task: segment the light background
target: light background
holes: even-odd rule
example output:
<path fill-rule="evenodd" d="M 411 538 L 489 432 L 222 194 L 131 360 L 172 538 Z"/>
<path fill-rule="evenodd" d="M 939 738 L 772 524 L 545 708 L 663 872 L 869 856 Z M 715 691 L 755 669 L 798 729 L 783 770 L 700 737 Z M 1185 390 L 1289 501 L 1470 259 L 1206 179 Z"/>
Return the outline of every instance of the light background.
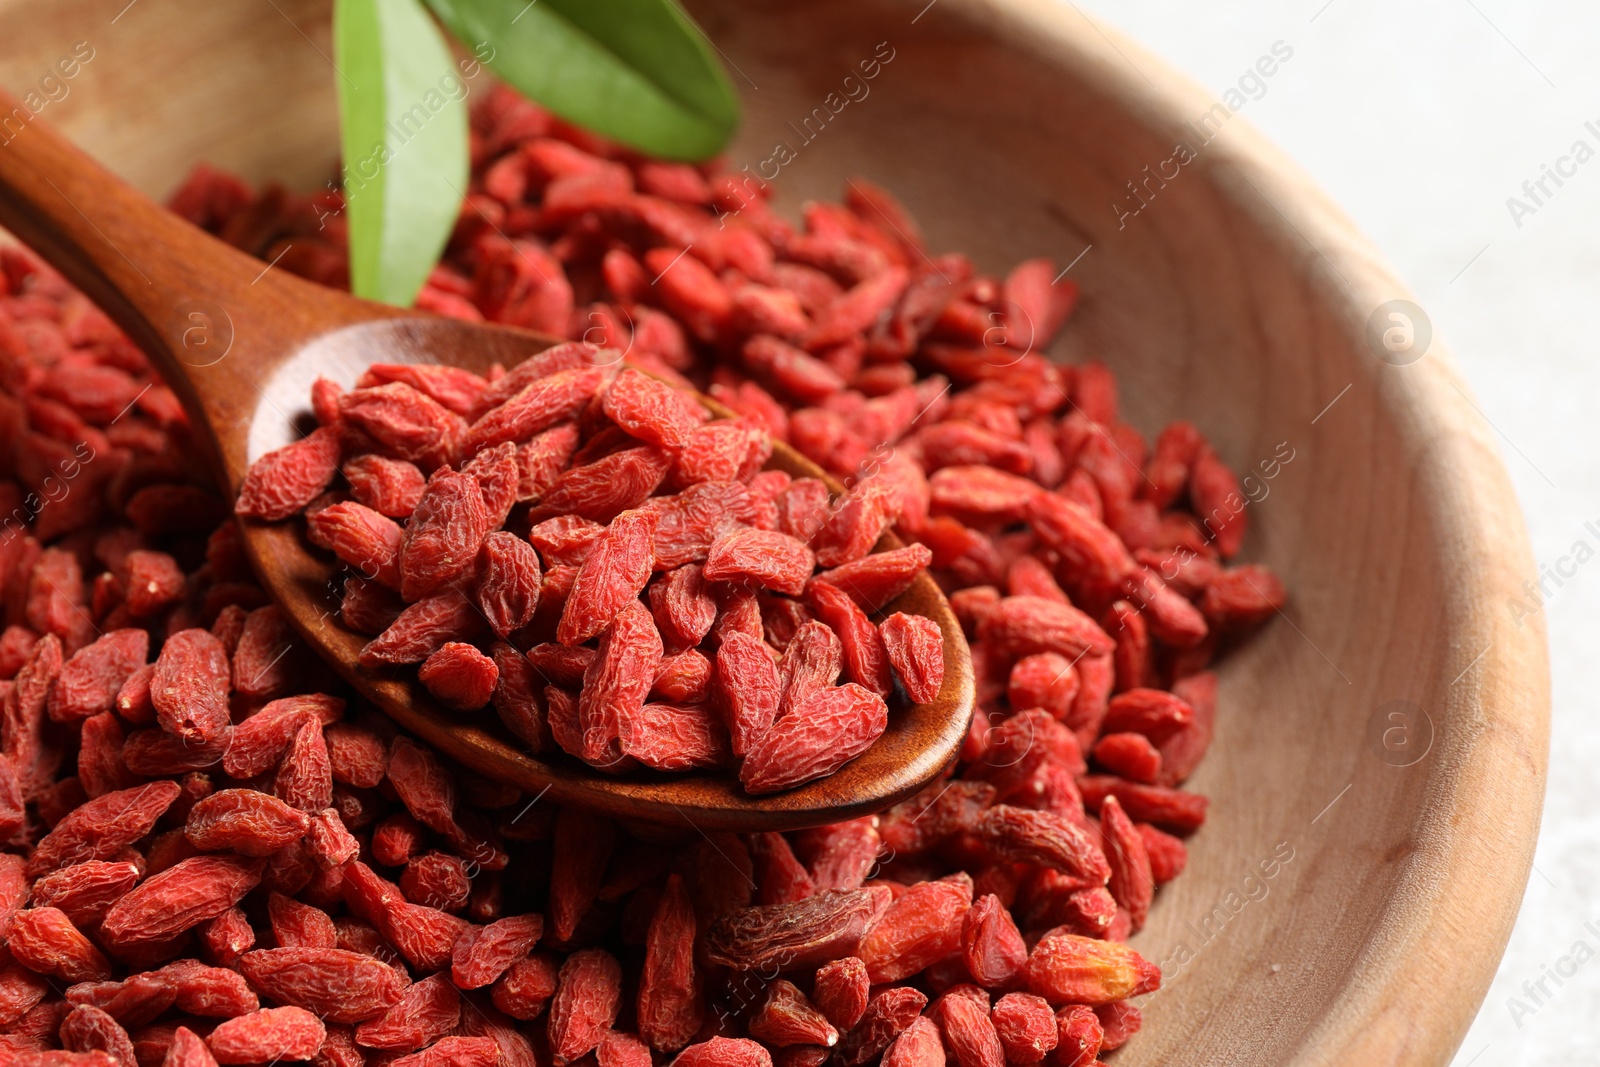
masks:
<path fill-rule="evenodd" d="M 1600 278 L 1600 36 L 1600 5 L 1519 0 L 1125 0 L 1078 0 L 1077 8 L 1117 26 L 1219 96 L 1280 38 L 1295 54 L 1241 112 L 1302 165 L 1395 263 L 1464 370 L 1480 408 L 1497 433 L 1528 522 L 1537 563 L 1571 573 L 1544 602 L 1551 646 L 1554 701 L 1549 786 L 1533 875 L 1499 972 L 1453 1066 L 1600 1063 L 1600 961 L 1566 962 L 1560 985 L 1548 977 L 1538 1005 L 1522 987 L 1545 976 L 1581 939 L 1600 954 L 1600 812 L 1596 805 L 1595 769 L 1600 750 L 1599 557 L 1577 564 L 1575 542 L 1600 550 L 1600 352 L 1596 348 L 1596 280 Z M 1597 154 L 1517 224 L 1506 202 L 1581 139 Z M 1531 1010 L 1513 1012 L 1512 996 Z"/>

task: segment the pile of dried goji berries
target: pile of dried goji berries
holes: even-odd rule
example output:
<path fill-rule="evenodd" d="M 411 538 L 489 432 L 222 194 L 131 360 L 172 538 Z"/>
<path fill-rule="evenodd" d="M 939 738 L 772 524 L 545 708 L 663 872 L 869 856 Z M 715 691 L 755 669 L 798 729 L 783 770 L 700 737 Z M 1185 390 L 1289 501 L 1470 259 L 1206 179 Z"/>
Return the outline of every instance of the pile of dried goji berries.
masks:
<path fill-rule="evenodd" d="M 359 655 L 364 666 L 420 663 L 419 679 L 444 705 L 468 713 L 493 701 L 504 723 L 537 752 L 557 747 L 609 773 L 734 767 L 749 793 L 776 792 L 832 773 L 870 747 L 885 730 L 896 677 L 908 702 L 925 703 L 938 696 L 944 676 L 943 637 L 933 620 L 894 611 L 877 626 L 868 618 L 909 587 L 932 557 L 922 545 L 869 556 L 889 519 L 864 484 L 835 504 L 824 481 L 762 468 L 774 447 L 762 424 L 747 417 L 714 419 L 695 397 L 633 367 L 618 367 L 622 353 L 575 341 L 542 351 L 492 381 L 453 366 L 376 364 L 348 393 L 324 378 L 312 390 L 320 427 L 252 464 L 235 505 L 239 515 L 273 521 L 304 514 L 308 538 L 349 567 L 339 613 L 346 626 L 375 635 Z M 347 492 L 333 487 L 342 463 Z"/>
<path fill-rule="evenodd" d="M 27 254 L 0 249 L 0 689 L 0 935 L 0 1046 L 16 1064 L 464 1064 L 725 1067 L 863 1067 L 1084 1065 L 1129 1039 L 1141 1017 L 1129 999 L 1157 987 L 1160 972 L 1122 942 L 1144 922 L 1156 886 L 1179 874 L 1206 801 L 1179 789 L 1211 739 L 1216 683 L 1205 667 L 1221 643 L 1275 611 L 1283 590 L 1263 568 L 1225 566 L 1244 536 L 1244 505 L 1232 477 L 1190 425 L 1169 426 L 1152 447 L 1118 418 L 1113 383 L 1103 367 L 1050 365 L 1038 352 L 1069 312 L 1073 293 L 1040 262 L 988 280 L 958 256 L 924 257 L 911 221 L 879 190 L 854 182 L 844 208 L 813 204 L 797 232 L 743 178 L 631 158 L 497 90 L 474 111 L 475 183 L 456 238 L 421 302 L 441 312 L 531 325 L 626 353 L 626 363 L 686 377 L 851 481 L 853 498 L 923 546 L 970 634 L 979 682 L 980 717 L 951 776 L 884 815 L 806 831 L 741 835 L 622 825 L 460 773 L 348 697 L 299 647 L 255 583 L 172 395 L 100 312 Z M 300 200 L 202 171 L 177 194 L 177 209 L 239 245 L 332 284 L 344 276 L 336 197 Z M 548 651 L 525 662 L 560 692 L 575 686 L 574 668 Z M 345 472 L 350 498 L 378 490 L 371 462 Z M 764 618 L 760 636 L 775 649 L 794 634 Z"/>

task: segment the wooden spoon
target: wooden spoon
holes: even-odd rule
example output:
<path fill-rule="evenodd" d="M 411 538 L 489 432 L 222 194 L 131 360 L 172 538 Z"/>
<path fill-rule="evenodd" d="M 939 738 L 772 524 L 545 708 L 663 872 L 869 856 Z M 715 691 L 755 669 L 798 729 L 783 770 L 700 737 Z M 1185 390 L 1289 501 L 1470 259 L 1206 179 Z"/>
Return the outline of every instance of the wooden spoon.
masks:
<path fill-rule="evenodd" d="M 217 479 L 232 500 L 251 459 L 297 438 L 307 416 L 309 389 L 319 375 L 349 387 L 371 362 L 442 362 L 485 373 L 494 363 L 510 366 L 557 341 L 539 334 L 424 315 L 352 298 L 258 261 L 177 218 L 119 180 L 37 120 L 0 149 L 0 223 L 48 259 L 114 319 L 147 353 L 211 442 Z M 971 663 L 961 628 L 934 582 L 925 575 L 889 609 L 929 616 L 943 631 L 947 675 L 937 701 L 891 713 L 889 729 L 869 750 L 832 776 L 777 795 L 748 797 L 732 774 L 605 776 L 572 759 L 535 759 L 499 724 L 492 711 L 464 716 L 444 710 L 414 679 L 414 668 L 381 673 L 358 666 L 357 654 L 367 639 L 342 627 L 337 620 L 339 573 L 332 563 L 307 551 L 301 522 L 242 522 L 243 537 L 259 578 L 302 636 L 343 678 L 403 727 L 467 767 L 551 801 L 574 804 L 622 818 L 727 830 L 781 829 L 828 823 L 878 811 L 924 787 L 953 759 L 967 732 L 975 698 Z M 797 476 L 826 477 L 812 462 L 779 443 L 769 465 Z M 16 104 L 0 93 L 0 114 Z M 879 550 L 898 544 L 886 536 Z"/>

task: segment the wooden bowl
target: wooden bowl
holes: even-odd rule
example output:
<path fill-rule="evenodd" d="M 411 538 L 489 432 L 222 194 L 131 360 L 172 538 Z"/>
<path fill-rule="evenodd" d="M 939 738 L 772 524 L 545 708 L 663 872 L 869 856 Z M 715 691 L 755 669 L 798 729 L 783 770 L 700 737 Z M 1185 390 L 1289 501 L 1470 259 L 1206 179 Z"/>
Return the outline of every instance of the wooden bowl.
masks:
<path fill-rule="evenodd" d="M 1447 1061 L 1476 1011 L 1511 928 L 1531 862 L 1547 755 L 1548 675 L 1541 619 L 1517 621 L 1506 607 L 1532 569 L 1524 528 L 1489 426 L 1471 404 L 1438 338 L 1402 357 L 1382 347 L 1390 302 L 1410 296 L 1379 256 L 1305 179 L 1248 126 L 1129 42 L 1051 0 L 690 1 L 690 7 L 733 66 L 749 112 L 730 159 L 775 173 L 782 206 L 838 195 L 845 177 L 860 173 L 895 190 L 921 220 L 934 247 L 967 250 L 989 272 L 1038 254 L 1069 264 L 1086 297 L 1058 350 L 1062 359 L 1103 358 L 1118 371 L 1128 418 L 1149 433 L 1178 416 L 1195 420 L 1237 470 L 1254 473 L 1246 557 L 1271 563 L 1292 591 L 1287 613 L 1224 663 L 1217 741 L 1192 786 L 1212 797 L 1211 821 L 1190 840 L 1189 870 L 1162 891 L 1136 947 L 1165 967 L 1166 989 L 1145 1001 L 1145 1031 L 1116 1057 L 1118 1064 L 1438 1064 Z M 24 92 L 81 39 L 96 53 L 43 114 L 131 180 L 163 194 L 198 160 L 308 187 L 328 178 L 337 145 L 325 2 L 248 3 L 0 0 L 0 84 Z M 1201 124 L 1216 135 L 1184 164 L 1167 162 Z M 876 57 L 876 77 L 864 81 L 858 64 Z"/>

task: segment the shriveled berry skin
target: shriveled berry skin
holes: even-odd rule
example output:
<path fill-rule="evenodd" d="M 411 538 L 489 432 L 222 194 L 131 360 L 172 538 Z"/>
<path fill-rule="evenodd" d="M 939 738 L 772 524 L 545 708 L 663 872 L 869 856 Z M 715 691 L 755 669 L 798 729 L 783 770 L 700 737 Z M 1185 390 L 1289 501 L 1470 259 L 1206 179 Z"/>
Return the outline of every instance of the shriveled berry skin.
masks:
<path fill-rule="evenodd" d="M 487 535 L 480 549 L 477 577 L 476 602 L 495 634 L 503 639 L 528 623 L 537 611 L 542 583 L 542 569 L 537 553 L 527 541 L 501 529 Z"/>
<path fill-rule="evenodd" d="M 388 588 L 401 588 L 400 555 L 404 535 L 401 527 L 393 520 L 355 501 L 343 501 L 318 510 L 307 518 L 307 538 L 316 546 L 331 552 L 356 575 L 367 580 L 374 580 Z"/>
<path fill-rule="evenodd" d="M 587 949 L 571 954 L 562 966 L 557 981 L 557 988 L 549 1008 L 548 1034 L 552 1053 L 563 1060 L 570 1062 L 593 1050 L 615 1021 L 621 996 L 621 968 L 613 956 L 601 949 Z"/>
<path fill-rule="evenodd" d="M 636 600 L 651 576 L 655 561 L 653 544 L 659 517 L 655 512 L 638 510 L 625 512 L 615 518 L 597 539 L 590 553 L 580 567 L 571 592 L 566 601 L 556 635 L 561 644 L 576 645 L 592 638 L 608 627 L 626 603 Z"/>
<path fill-rule="evenodd" d="M 490 530 L 490 519 L 479 483 L 469 475 L 444 469 L 433 474 L 406 526 L 398 557 L 402 594 L 409 602 L 424 597 L 463 575 L 474 563 L 483 540 Z"/>
<path fill-rule="evenodd" d="M 415 464 L 375 454 L 363 454 L 347 460 L 341 469 L 355 499 L 380 514 L 395 519 L 405 519 L 412 513 L 426 486 L 426 477 Z"/>
<path fill-rule="evenodd" d="M 680 875 L 670 875 L 649 925 L 637 1004 L 637 1017 L 641 1037 L 655 1050 L 669 1053 L 685 1046 L 700 1029 L 703 1019 L 702 979 L 695 958 L 697 919 Z"/>
<path fill-rule="evenodd" d="M 363 647 L 358 657 L 361 664 L 368 667 L 391 664 L 420 663 L 450 640 L 473 637 L 482 624 L 482 616 L 469 600 L 455 589 L 447 589 L 413 603 L 404 610 L 390 627 Z"/>
<path fill-rule="evenodd" d="M 503 918 L 485 927 L 471 927 L 458 938 L 452 949 L 451 979 L 460 989 L 475 989 L 490 985 L 519 960 L 525 957 L 542 936 L 544 927 L 543 918 L 535 913 Z"/>
<path fill-rule="evenodd" d="M 473 645 L 462 642 L 447 642 L 425 660 L 418 672 L 418 678 L 431 693 L 448 707 L 457 711 L 473 711 L 486 705 L 494 693 L 499 676 L 499 670 L 494 660 L 481 652 Z"/>
<path fill-rule="evenodd" d="M 117 693 L 133 672 L 146 663 L 149 647 L 149 634 L 141 629 L 121 629 L 106 633 L 68 658 L 50 688 L 48 714 L 54 722 L 68 722 L 85 719 L 113 709 Z"/>
<path fill-rule="evenodd" d="M 1028 990 L 1054 1004 L 1075 1003 L 1096 1006 L 1123 1000 L 1132 995 L 1155 990 L 1160 987 L 1160 971 L 1133 950 L 1122 944 L 1069 934 L 1055 934 L 1042 939 L 1031 953 L 1024 974 Z"/>
<path fill-rule="evenodd" d="M 927 703 L 937 698 L 944 678 L 944 659 L 943 636 L 936 623 L 925 617 L 896 612 L 888 617 L 879 627 L 888 659 L 908 698 L 916 703 Z"/>
<path fill-rule="evenodd" d="M 751 584 L 791 595 L 800 595 L 815 567 L 815 558 L 810 548 L 795 538 L 775 530 L 747 528 L 732 529 L 710 545 L 703 573 L 707 580 Z"/>
<path fill-rule="evenodd" d="M 892 690 L 891 668 L 882 635 L 855 603 L 842 591 L 821 580 L 813 580 L 806 590 L 819 619 L 833 629 L 841 641 L 846 669 L 851 680 L 880 696 L 887 696 Z"/>
<path fill-rule="evenodd" d="M 578 710 L 580 726 L 583 732 L 582 757 L 593 765 L 612 765 L 621 757 L 620 746 L 622 721 L 637 714 L 644 704 L 663 650 L 660 635 L 648 610 L 638 600 L 631 600 L 621 610 L 601 640 L 599 652 L 585 674 Z"/>
<path fill-rule="evenodd" d="M 511 966 L 492 988 L 491 997 L 496 1008 L 515 1019 L 530 1020 L 541 1014 L 555 990 L 559 963 L 549 953 L 535 953 Z"/>
<path fill-rule="evenodd" d="M 740 771 L 740 781 L 750 793 L 766 793 L 779 791 L 830 774 L 866 750 L 887 729 L 887 707 L 881 697 L 854 683 L 818 689 L 806 703 L 807 714 L 790 715 L 776 722 L 749 750 Z"/>
<path fill-rule="evenodd" d="M 963 920 L 962 943 L 964 961 L 973 979 L 986 988 L 1002 988 L 1008 985 L 1027 960 L 1027 948 L 1012 916 L 994 894 L 985 894 L 975 901 Z"/>
<path fill-rule="evenodd" d="M 726 728 L 705 704 L 646 703 L 622 723 L 619 741 L 621 752 L 645 766 L 659 771 L 672 772 L 725 766 L 732 760 L 732 754 Z"/>
<path fill-rule="evenodd" d="M 411 1052 L 428 1045 L 452 1031 L 460 1022 L 461 1006 L 460 996 L 444 974 L 436 974 L 409 985 L 399 1000 L 382 1015 L 357 1025 L 354 1033 L 355 1043 L 361 1047 L 398 1052 Z"/>
<path fill-rule="evenodd" d="M 34 907 L 55 907 L 62 911 L 73 924 L 79 927 L 92 926 L 102 918 L 106 910 L 142 877 L 141 864 L 127 860 L 117 861 L 90 860 L 60 869 L 35 881 L 31 890 L 31 902 Z"/>
<path fill-rule="evenodd" d="M 857 953 L 866 966 L 869 979 L 875 984 L 902 980 L 921 971 L 960 948 L 963 923 L 972 899 L 971 883 L 959 880 L 920 882 L 910 887 L 894 901 L 860 943 Z"/>
<path fill-rule="evenodd" d="M 337 432 L 330 427 L 321 427 L 297 442 L 266 454 L 252 463 L 241 486 L 235 509 L 236 514 L 272 521 L 284 519 L 302 509 L 324 490 L 337 471 L 340 449 Z"/>
<path fill-rule="evenodd" d="M 684 1049 L 672 1062 L 675 1067 L 772 1067 L 772 1057 L 765 1047 L 753 1040 L 717 1036 Z"/>
<path fill-rule="evenodd" d="M 890 986 L 873 995 L 861 1020 L 845 1037 L 838 1048 L 841 1061 L 851 1067 L 860 1067 L 878 1057 L 894 1039 L 918 1018 L 927 1002 L 926 995 L 910 986 Z"/>
<path fill-rule="evenodd" d="M 64 1048 L 78 1054 L 103 1053 L 117 1063 L 130 1064 L 135 1062 L 135 1053 L 132 1041 L 127 1032 L 117 1021 L 104 1011 L 93 1006 L 81 1005 L 73 1008 L 62 1022 L 59 1033 Z"/>
<path fill-rule="evenodd" d="M 625 368 L 607 389 L 603 404 L 604 412 L 629 434 L 647 443 L 671 452 L 679 451 L 688 443 L 691 433 L 701 420 L 696 413 L 699 409 L 692 399 L 677 392 L 664 383 L 633 368 Z"/>
<path fill-rule="evenodd" d="M 845 956 L 825 964 L 817 970 L 813 988 L 813 1002 L 840 1032 L 850 1031 L 861 1018 L 867 1007 L 870 983 L 865 964 L 856 956 Z"/>
<path fill-rule="evenodd" d="M 378 1016 L 399 1000 L 405 982 L 390 965 L 372 956 L 343 949 L 274 948 L 246 952 L 239 959 L 240 970 L 255 989 L 272 1001 L 302 1007 L 330 1022 L 350 1024 Z"/>
<path fill-rule="evenodd" d="M 201 744 L 220 739 L 230 726 L 228 698 L 232 669 L 220 642 L 206 630 L 191 629 L 172 635 L 163 646 L 150 681 L 150 696 L 162 728 L 188 743 Z"/>
<path fill-rule="evenodd" d="M 314 1056 L 321 1047 L 326 1036 L 324 1024 L 312 1013 L 301 1008 L 291 1006 L 263 1009 L 225 1021 L 214 1029 L 207 1038 L 207 1043 L 218 1064 L 252 1064 L 277 1058 L 306 1060 Z"/>
<path fill-rule="evenodd" d="M 105 794 L 78 807 L 37 844 L 27 862 L 26 873 L 34 878 L 61 866 L 85 860 L 99 860 L 113 858 L 124 848 L 145 836 L 182 792 L 177 782 L 164 780 Z"/>
<path fill-rule="evenodd" d="M 1006 1062 L 1005 1051 L 988 1010 L 986 994 L 980 1000 L 976 997 L 959 995 L 954 989 L 939 999 L 932 1013 L 953 1061 L 959 1067 L 1002 1067 Z"/>
<path fill-rule="evenodd" d="M 311 825 L 309 816 L 273 795 L 249 789 L 227 789 L 207 796 L 191 807 L 184 834 L 196 848 L 207 851 L 233 851 L 245 856 L 268 856 L 305 835 Z"/>
<path fill-rule="evenodd" d="M 247 860 L 221 856 L 199 856 L 185 860 L 150 877 L 112 906 L 101 924 L 101 935 L 112 945 L 156 942 L 171 938 L 229 909 L 259 883 L 265 866 L 262 860 Z"/>
<path fill-rule="evenodd" d="M 1009 1062 L 1016 1064 L 1031 1064 L 1040 1062 L 1058 1045 L 1059 1035 L 1055 1016 L 1048 1002 L 1041 997 L 1025 993 L 1007 993 L 993 1005 L 991 1016 Z"/>
<path fill-rule="evenodd" d="M 746 756 L 771 728 L 776 718 L 781 694 L 778 668 L 769 649 L 762 640 L 745 633 L 733 633 L 724 640 L 717 652 L 714 664 L 713 686 L 718 706 L 731 736 L 733 755 Z"/>
<path fill-rule="evenodd" d="M 7 943 L 12 957 L 31 970 L 70 982 L 102 981 L 111 977 L 111 968 L 104 956 L 59 908 L 33 907 L 18 912 L 11 920 Z"/>
<path fill-rule="evenodd" d="M 779 979 L 769 986 L 764 1000 L 749 1022 L 750 1034 L 774 1049 L 798 1044 L 831 1047 L 839 1041 L 838 1031 L 810 1002 L 794 983 Z"/>
<path fill-rule="evenodd" d="M 862 937 L 889 904 L 887 891 L 865 888 L 856 890 L 825 891 L 800 901 L 778 905 L 743 908 L 723 916 L 711 925 L 705 936 L 705 957 L 712 962 L 743 970 L 753 970 L 782 959 L 792 968 L 817 965 L 855 953 Z"/>

